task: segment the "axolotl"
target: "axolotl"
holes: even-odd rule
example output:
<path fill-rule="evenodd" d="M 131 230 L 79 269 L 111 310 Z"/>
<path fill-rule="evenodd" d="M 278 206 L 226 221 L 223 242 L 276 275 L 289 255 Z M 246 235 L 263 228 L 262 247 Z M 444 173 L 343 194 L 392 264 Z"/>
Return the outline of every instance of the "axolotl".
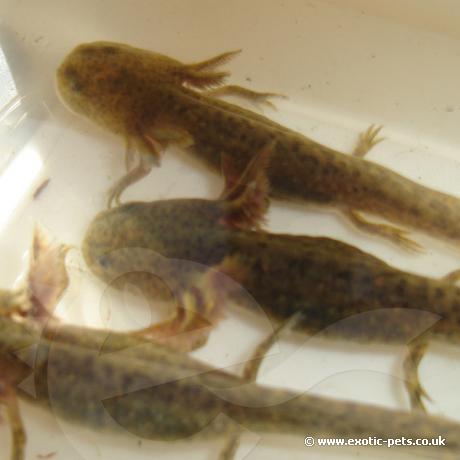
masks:
<path fill-rule="evenodd" d="M 405 361 L 406 383 L 413 407 L 423 408 L 422 399 L 425 393 L 418 380 L 417 369 L 428 342 L 432 339 L 460 343 L 460 288 L 454 284 L 459 275 L 457 271 L 442 279 L 434 279 L 398 270 L 374 256 L 345 243 L 329 238 L 270 233 L 259 229 L 268 205 L 268 183 L 266 173 L 273 144 L 269 144 L 252 159 L 242 176 L 237 180 L 226 159 L 223 168 L 227 173 L 225 190 L 218 200 L 194 199 L 173 199 L 148 202 L 132 202 L 98 214 L 89 226 L 83 244 L 83 252 L 87 265 L 100 279 L 112 284 L 126 276 L 150 295 L 163 296 L 165 292 L 172 292 L 178 307 L 171 318 L 150 328 L 145 333 L 160 340 L 173 336 L 191 342 L 182 346 L 192 348 L 204 343 L 210 330 L 206 322 L 215 323 L 220 319 L 228 299 L 233 298 L 246 304 L 246 298 L 254 299 L 265 314 L 276 322 L 283 322 L 298 312 L 303 313 L 297 329 L 310 333 L 321 333 L 328 338 L 370 343 L 409 344 L 409 352 Z M 242 289 L 224 287 L 216 272 L 230 276 Z M 192 333 L 201 334 L 199 342 Z M 162 282 L 152 283 L 153 278 Z"/>
<path fill-rule="evenodd" d="M 109 196 L 109 203 L 118 202 L 123 189 L 149 172 L 154 164 L 158 164 L 162 151 L 171 144 L 179 144 L 214 170 L 219 170 L 221 153 L 226 153 L 241 172 L 257 150 L 274 141 L 273 157 L 268 172 L 271 185 L 270 192 L 273 197 L 286 200 L 332 206 L 344 213 L 355 225 L 366 231 L 385 236 L 412 249 L 420 249 L 418 245 L 408 237 L 405 230 L 391 226 L 369 222 L 361 213 L 374 214 L 396 223 L 454 241 L 460 242 L 460 199 L 423 186 L 406 178 L 387 168 L 362 158 L 378 140 L 379 127 L 372 126 L 361 135 L 353 155 L 348 155 L 318 143 L 263 116 L 219 99 L 221 95 L 232 94 L 260 101 L 271 93 L 257 93 L 235 85 L 222 86 L 228 73 L 216 69 L 237 53 L 228 52 L 197 63 L 185 64 L 164 55 L 122 44 L 110 42 L 93 42 L 79 45 L 67 55 L 57 70 L 57 87 L 61 98 L 70 109 L 123 138 L 126 143 L 126 163 L 129 171 L 113 186 Z M 134 165 L 137 154 L 138 162 Z"/>
<path fill-rule="evenodd" d="M 385 450 L 390 447 L 401 449 L 403 437 L 407 454 L 418 457 L 422 453 L 438 459 L 460 457 L 460 425 L 442 418 L 297 393 L 293 391 L 267 387 L 210 366 L 170 348 L 131 334 L 66 325 L 52 314 L 54 306 L 67 287 L 68 279 L 61 247 L 47 247 L 39 242 L 33 246 L 35 254 L 26 285 L 18 291 L 0 290 L 0 406 L 6 407 L 12 435 L 11 460 L 25 460 L 26 434 L 16 397 L 40 406 L 69 421 L 83 424 L 96 430 L 113 430 L 117 434 L 125 432 L 149 439 L 189 442 L 194 439 L 225 439 L 224 448 L 219 456 L 219 460 L 232 460 L 241 431 L 245 429 L 262 434 L 289 434 L 303 448 L 306 437 L 353 439 L 355 444 L 378 440 Z M 20 385 L 27 379 L 28 386 Z"/>

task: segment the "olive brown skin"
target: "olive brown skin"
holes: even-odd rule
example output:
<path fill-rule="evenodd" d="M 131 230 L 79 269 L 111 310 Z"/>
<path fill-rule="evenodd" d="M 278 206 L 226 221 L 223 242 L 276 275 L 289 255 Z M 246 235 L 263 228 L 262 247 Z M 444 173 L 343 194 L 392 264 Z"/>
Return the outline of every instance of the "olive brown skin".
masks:
<path fill-rule="evenodd" d="M 168 441 L 180 440 L 196 434 L 210 437 L 225 437 L 231 433 L 230 420 L 258 433 L 282 433 L 301 438 L 299 446 L 306 435 L 313 436 L 347 438 L 404 438 L 412 440 L 419 438 L 446 438 L 446 447 L 409 447 L 406 454 L 417 456 L 422 453 L 445 459 L 454 454 L 460 455 L 460 426 L 454 422 L 413 412 L 396 411 L 372 406 L 306 395 L 299 395 L 290 391 L 248 384 L 243 379 L 209 367 L 187 356 L 178 354 L 168 348 L 127 334 L 62 325 L 57 325 L 53 331 L 44 332 L 33 322 L 18 322 L 5 316 L 0 316 L 0 379 L 16 386 L 33 372 L 36 395 L 32 396 L 16 387 L 18 394 L 30 402 L 41 405 L 60 417 L 98 429 L 114 428 L 113 419 L 117 422 L 118 428 L 144 438 Z M 222 413 L 230 418 L 219 418 Z M 33 363 L 31 368 L 25 362 Z"/>
<path fill-rule="evenodd" d="M 424 410 L 423 398 L 427 396 L 418 379 L 418 367 L 430 340 L 460 343 L 460 289 L 454 282 L 459 273 L 444 279 L 433 279 L 401 271 L 354 247 L 332 239 L 268 233 L 235 227 L 228 223 L 228 213 L 233 203 L 224 200 L 176 199 L 151 202 L 133 202 L 99 214 L 89 226 L 82 247 L 84 257 L 89 268 L 102 280 L 117 287 L 115 281 L 126 277 L 152 298 L 164 296 L 164 288 L 157 289 L 158 283 L 152 283 L 152 276 L 168 287 L 167 291 L 177 295 L 176 299 L 185 298 L 184 292 L 194 295 L 197 289 L 205 308 L 179 304 L 172 320 L 152 326 L 150 331 L 157 340 L 167 336 L 197 330 L 214 322 L 231 297 L 244 304 L 249 297 L 271 319 L 282 323 L 295 315 L 302 315 L 296 327 L 309 334 L 318 333 L 331 339 L 368 343 L 401 344 L 408 345 L 408 353 L 404 362 L 405 382 L 413 408 Z M 242 287 L 224 296 L 219 286 L 206 285 L 199 288 L 199 281 L 217 269 L 233 278 Z M 182 309 L 204 316 L 207 323 L 180 320 Z M 197 344 L 190 345 L 188 350 L 201 345 L 208 339 L 206 333 Z"/>
<path fill-rule="evenodd" d="M 441 340 L 458 342 L 460 338 L 460 289 L 451 282 L 419 276 L 396 269 L 375 257 L 347 244 L 332 239 L 269 233 L 233 228 L 221 223 L 226 213 L 225 202 L 195 199 L 176 199 L 152 202 L 133 202 L 99 214 L 89 226 L 82 247 L 84 257 L 89 268 L 104 281 L 109 282 L 137 267 L 158 275 L 165 274 L 164 282 L 174 291 L 177 280 L 184 276 L 192 278 L 193 272 L 226 265 L 225 261 L 232 260 L 232 268 L 227 272 L 249 293 L 268 316 L 276 320 L 285 320 L 300 311 L 304 315 L 300 327 L 308 333 L 322 332 L 333 337 L 365 342 L 406 343 L 424 331 L 428 327 L 426 311 L 429 319 L 436 318 L 429 332 Z M 178 260 L 200 264 L 189 266 L 184 262 L 186 274 L 177 275 Z M 151 280 L 139 277 L 138 284 L 150 284 Z M 343 321 L 359 315 L 356 321 Z M 136 282 L 135 275 L 130 281 Z"/>
<path fill-rule="evenodd" d="M 216 171 L 220 171 L 220 157 L 223 151 L 231 158 L 235 166 L 242 170 L 259 149 L 271 142 L 276 146 L 268 173 L 272 197 L 301 202 L 309 202 L 336 207 L 347 214 L 357 226 L 365 230 L 388 237 L 393 241 L 414 248 L 418 246 L 403 235 L 405 231 L 368 222 L 358 213 L 363 212 L 381 216 L 390 221 L 454 241 L 460 242 L 460 199 L 422 186 L 384 167 L 361 158 L 375 143 L 375 133 L 369 132 L 356 155 L 347 155 L 317 143 L 260 115 L 220 100 L 205 91 L 200 90 L 221 85 L 227 73 L 212 71 L 235 53 L 226 53 L 210 60 L 194 64 L 184 64 L 169 57 L 123 44 L 108 42 L 94 42 L 77 46 L 63 61 L 57 72 L 57 86 L 61 98 L 70 109 L 125 139 L 128 145 L 134 145 L 143 156 L 158 157 L 160 150 L 173 143 L 189 146 L 188 150 Z"/>

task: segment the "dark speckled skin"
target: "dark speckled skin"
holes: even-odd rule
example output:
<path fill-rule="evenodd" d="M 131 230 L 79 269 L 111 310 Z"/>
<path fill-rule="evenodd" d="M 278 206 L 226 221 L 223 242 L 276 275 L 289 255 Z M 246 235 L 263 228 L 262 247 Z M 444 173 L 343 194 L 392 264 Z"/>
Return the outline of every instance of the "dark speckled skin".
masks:
<path fill-rule="evenodd" d="M 184 87 L 182 79 L 184 64 L 159 54 L 111 42 L 96 42 L 78 46 L 66 58 L 58 69 L 57 84 L 61 97 L 70 108 L 125 139 L 140 140 L 135 146 L 146 151 L 142 135 L 152 133 L 154 126 L 166 124 L 188 134 L 193 140 L 191 151 L 213 169 L 220 170 L 220 156 L 223 151 L 230 157 L 235 165 L 243 169 L 253 155 L 270 142 L 276 141 L 269 174 L 272 196 L 284 199 L 312 202 L 368 212 L 437 236 L 460 240 L 460 200 L 417 184 L 377 164 L 333 150 L 252 112 Z M 164 131 L 157 141 L 167 143 L 174 140 Z"/>
<path fill-rule="evenodd" d="M 136 266 L 164 277 L 164 281 L 174 290 L 177 282 L 185 273 L 178 275 L 177 260 L 196 262 L 206 267 L 220 267 L 224 261 L 233 260 L 233 267 L 226 271 L 242 285 L 270 317 L 280 320 L 286 319 L 299 310 L 304 313 L 303 329 L 310 333 L 322 331 L 333 337 L 366 342 L 407 342 L 421 333 L 434 322 L 430 332 L 441 340 L 458 341 L 460 334 L 460 289 L 451 283 L 403 272 L 356 248 L 333 239 L 296 236 L 234 229 L 220 223 L 226 212 L 226 201 L 180 199 L 143 203 L 129 203 L 113 210 L 100 213 L 89 226 L 83 245 L 83 254 L 90 269 L 107 283 Z M 145 279 L 132 277 L 131 282 L 137 282 L 142 286 Z M 185 278 L 190 277 L 188 264 L 181 264 L 187 267 Z M 354 320 L 349 319 L 357 314 L 364 314 Z M 128 248 L 144 248 L 136 252 Z"/>
<path fill-rule="evenodd" d="M 423 453 L 432 455 L 438 459 L 450 454 L 460 455 L 460 425 L 435 417 L 429 417 L 418 413 L 397 411 L 365 405 L 305 395 L 298 395 L 290 391 L 245 384 L 241 378 L 217 371 L 185 355 L 179 355 L 167 348 L 124 334 L 60 325 L 52 333 L 54 339 L 47 338 L 51 332 L 40 334 L 34 324 L 21 324 L 0 315 L 0 376 L 17 385 L 34 371 L 35 397 L 18 389 L 21 396 L 50 409 L 57 415 L 99 429 L 109 428 L 108 419 L 114 419 L 122 429 L 146 438 L 165 440 L 181 439 L 201 431 L 219 414 L 225 414 L 248 429 L 258 432 L 291 434 L 300 438 L 299 447 L 305 436 L 362 437 L 397 438 L 446 437 L 447 448 L 423 447 Z M 211 437 L 224 436 L 229 428 L 225 421 L 215 423 L 206 434 Z M 226 388 L 231 397 L 220 397 L 218 391 Z M 406 453 L 417 456 L 422 452 L 411 447 Z M 33 363 L 32 370 L 24 361 Z"/>

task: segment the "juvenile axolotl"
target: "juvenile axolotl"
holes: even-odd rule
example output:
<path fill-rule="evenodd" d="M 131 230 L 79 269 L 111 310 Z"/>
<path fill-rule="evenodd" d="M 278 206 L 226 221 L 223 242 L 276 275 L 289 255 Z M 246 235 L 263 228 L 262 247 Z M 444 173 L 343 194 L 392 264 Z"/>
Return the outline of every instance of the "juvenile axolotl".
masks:
<path fill-rule="evenodd" d="M 369 149 L 380 140 L 377 136 L 379 128 L 371 127 L 361 135 L 353 155 L 344 154 L 322 145 L 263 116 L 218 99 L 218 95 L 233 94 L 261 101 L 271 93 L 258 93 L 236 86 L 221 86 L 228 73 L 215 69 L 228 60 L 237 52 L 229 52 L 198 63 L 185 64 L 163 55 L 122 44 L 109 42 L 94 42 L 77 46 L 63 61 L 57 72 L 57 88 L 62 100 L 70 109 L 123 138 L 126 143 L 126 163 L 129 171 L 111 190 L 109 201 L 119 202 L 120 195 L 125 188 L 148 173 L 154 164 L 159 162 L 161 152 L 170 144 L 180 144 L 214 170 L 219 170 L 221 152 L 231 157 L 235 167 L 241 171 L 257 151 L 270 142 L 274 142 L 274 153 L 268 173 L 271 185 L 271 195 L 276 198 L 300 202 L 308 202 L 336 207 L 361 229 L 388 237 L 393 241 L 415 249 L 420 247 L 408 238 L 404 230 L 367 221 L 361 212 L 380 216 L 390 221 L 457 242 L 460 242 L 460 199 L 420 185 L 384 167 L 363 158 Z M 136 153 L 139 164 L 133 166 Z"/>
<path fill-rule="evenodd" d="M 305 436 L 327 438 L 378 440 L 386 452 L 387 441 L 404 439 L 405 445 L 413 444 L 404 451 L 418 459 L 422 453 L 438 459 L 460 458 L 460 424 L 415 412 L 394 411 L 379 407 L 301 394 L 288 390 L 265 387 L 222 370 L 217 370 L 188 356 L 161 345 L 133 335 L 66 325 L 52 317 L 52 307 L 68 285 L 60 247 L 55 250 L 40 245 L 40 257 L 35 259 L 26 288 L 20 292 L 0 290 L 0 405 L 5 406 L 11 428 L 12 438 L 11 460 L 25 460 L 26 436 L 17 401 L 18 397 L 51 411 L 56 416 L 100 430 L 116 429 L 115 433 L 127 432 L 143 438 L 167 441 L 224 438 L 226 442 L 219 460 L 232 460 L 242 428 L 262 434 L 280 433 L 293 436 L 303 448 Z M 26 378 L 30 385 L 20 386 Z M 32 380 L 35 389 L 28 392 Z M 394 449 L 402 448 L 399 442 Z"/>
<path fill-rule="evenodd" d="M 460 342 L 460 289 L 453 284 L 460 274 L 455 272 L 442 279 L 433 279 L 401 271 L 352 246 L 329 238 L 298 236 L 257 231 L 267 206 L 268 181 L 265 173 L 273 145 L 269 145 L 253 158 L 242 176 L 236 181 L 226 158 L 223 170 L 228 171 L 225 190 L 218 200 L 192 199 L 176 199 L 148 202 L 134 202 L 100 213 L 89 226 L 83 244 L 83 254 L 90 269 L 105 282 L 115 284 L 126 276 L 150 295 L 164 295 L 165 291 L 173 293 L 179 304 L 173 317 L 146 330 L 145 334 L 162 340 L 175 335 L 177 347 L 192 348 L 205 341 L 211 328 L 205 326 L 216 321 L 222 314 L 228 297 L 245 302 L 251 297 L 274 322 L 282 322 L 299 311 L 303 316 L 297 328 L 310 334 L 321 332 L 325 337 L 368 343 L 409 344 L 409 352 L 405 361 L 406 383 L 413 407 L 423 408 L 422 397 L 426 395 L 418 380 L 417 369 L 429 340 Z M 225 273 L 242 286 L 243 290 L 224 288 L 215 271 Z M 164 285 L 151 283 L 153 279 L 161 280 Z M 183 334 L 193 330 L 196 336 Z"/>

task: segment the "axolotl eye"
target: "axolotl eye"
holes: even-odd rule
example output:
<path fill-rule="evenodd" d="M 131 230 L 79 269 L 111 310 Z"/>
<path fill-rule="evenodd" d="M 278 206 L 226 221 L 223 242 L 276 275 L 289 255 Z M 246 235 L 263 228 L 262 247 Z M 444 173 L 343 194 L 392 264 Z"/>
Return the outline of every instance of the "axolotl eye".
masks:
<path fill-rule="evenodd" d="M 109 256 L 105 255 L 100 257 L 99 256 L 98 262 L 100 266 L 104 268 L 108 268 L 111 262 Z"/>
<path fill-rule="evenodd" d="M 78 71 L 75 67 L 71 66 L 68 66 L 64 69 L 63 74 L 68 84 L 70 89 L 74 92 L 81 92 L 84 88 L 85 84 L 84 86 L 83 80 L 80 75 Z"/>

